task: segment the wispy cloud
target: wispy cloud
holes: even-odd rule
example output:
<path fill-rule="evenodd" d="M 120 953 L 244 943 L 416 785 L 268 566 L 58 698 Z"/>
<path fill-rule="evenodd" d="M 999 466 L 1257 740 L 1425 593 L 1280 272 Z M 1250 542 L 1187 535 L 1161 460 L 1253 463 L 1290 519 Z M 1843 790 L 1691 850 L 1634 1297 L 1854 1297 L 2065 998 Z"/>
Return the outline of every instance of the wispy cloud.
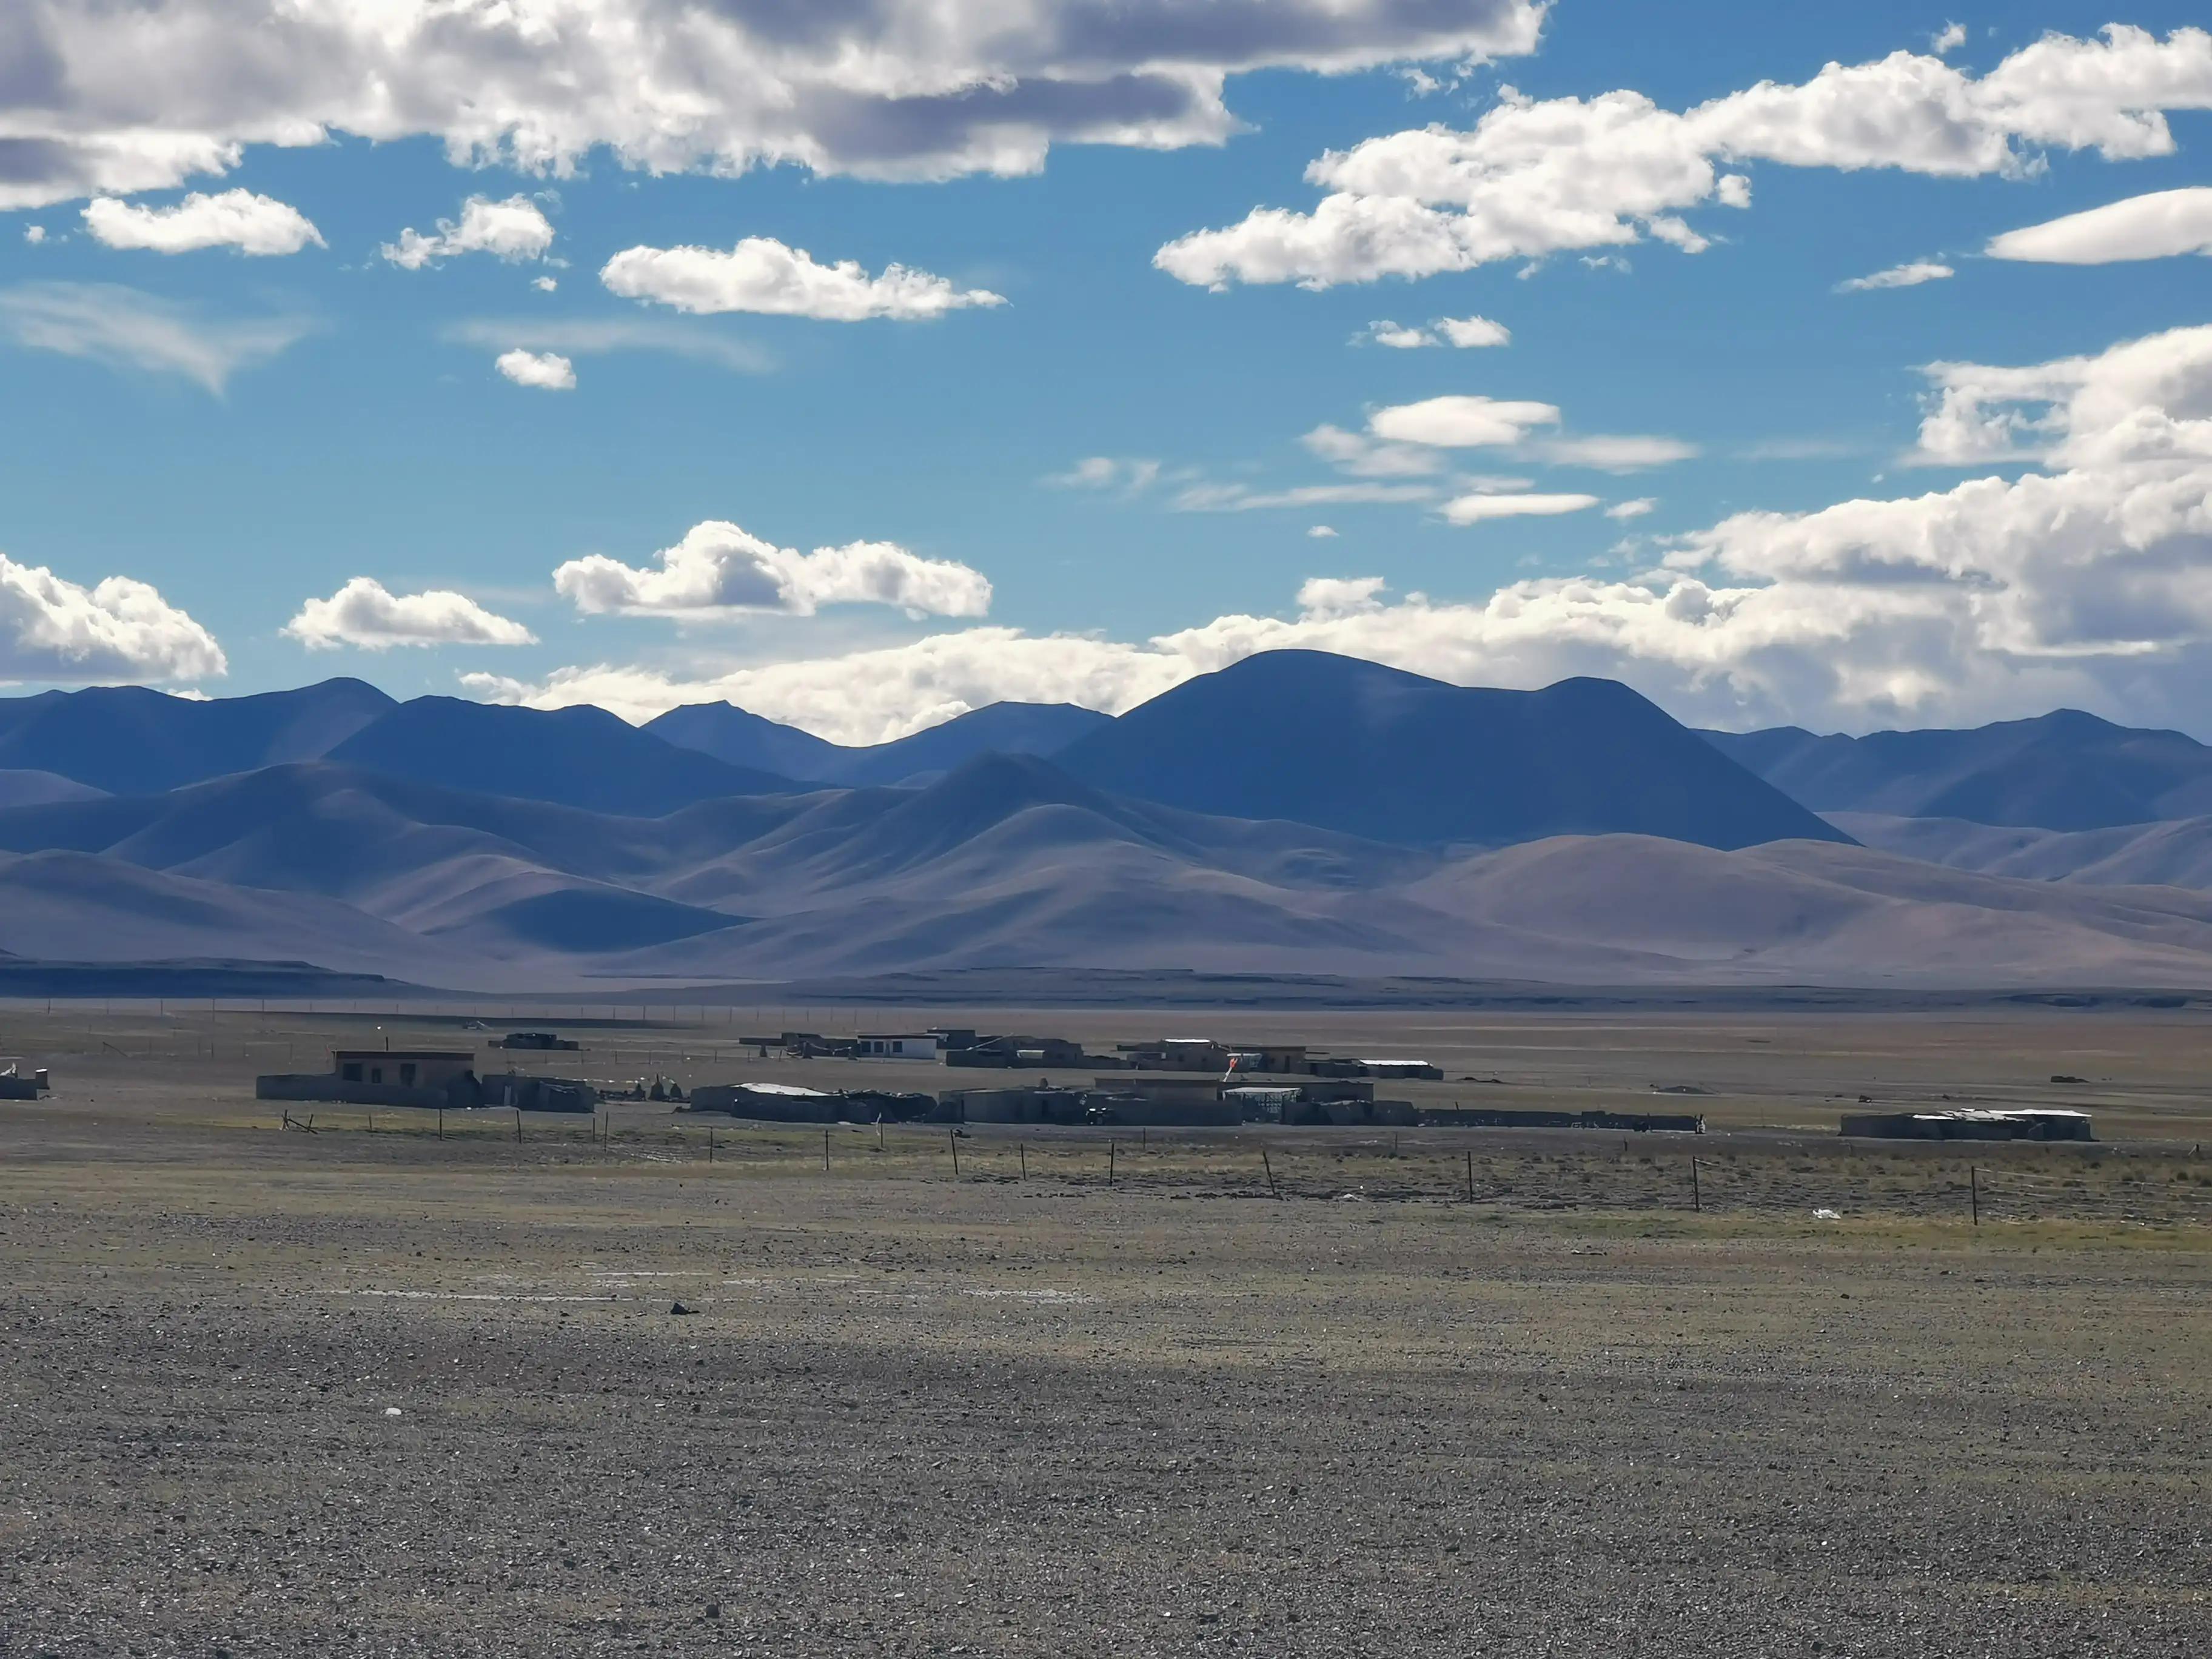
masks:
<path fill-rule="evenodd" d="M 1662 436 L 1632 434 L 1589 434 L 1580 436 L 1533 440 L 1515 450 L 1516 455 L 1554 465 L 1574 465 L 1620 473 L 1670 465 L 1696 458 L 1701 453 L 1696 444 Z"/>
<path fill-rule="evenodd" d="M 235 372 L 274 357 L 313 331 L 313 321 L 299 314 L 222 319 L 130 287 L 117 284 L 37 282 L 0 289 L 0 333 L 19 346 L 90 360 L 114 368 L 180 375 L 219 397 Z"/>
<path fill-rule="evenodd" d="M 1337 483 L 1301 486 L 1280 490 L 1256 491 L 1237 483 L 1194 484 L 1177 495 L 1172 504 L 1175 510 L 1184 512 L 1246 511 L 1331 505 L 1425 502 L 1435 498 L 1435 488 L 1425 484 Z"/>
<path fill-rule="evenodd" d="M 1147 489 L 1161 477 L 1163 463 L 1154 459 L 1098 456 L 1083 458 L 1066 471 L 1048 475 L 1040 481 L 1050 487 L 1093 490 L 1121 490 L 1133 495 Z"/>
<path fill-rule="evenodd" d="M 1849 279 L 1838 283 L 1834 290 L 1838 293 L 1871 291 L 1910 287 L 1951 278 L 1956 274 L 1950 265 L 1931 261 L 1919 261 L 1901 264 L 1863 276 Z"/>
<path fill-rule="evenodd" d="M 447 327 L 441 337 L 448 341 L 501 351 L 519 347 L 574 356 L 631 351 L 659 352 L 708 362 L 741 374 L 767 374 L 777 367 L 773 356 L 749 341 L 735 337 L 708 325 L 648 317 L 543 319 L 513 318 L 464 319 Z"/>
<path fill-rule="evenodd" d="M 1788 461 L 1846 459 L 1869 453 L 1869 445 L 1845 439 L 1815 437 L 1778 437 L 1756 441 L 1740 450 L 1738 458 L 1747 460 L 1775 460 Z"/>

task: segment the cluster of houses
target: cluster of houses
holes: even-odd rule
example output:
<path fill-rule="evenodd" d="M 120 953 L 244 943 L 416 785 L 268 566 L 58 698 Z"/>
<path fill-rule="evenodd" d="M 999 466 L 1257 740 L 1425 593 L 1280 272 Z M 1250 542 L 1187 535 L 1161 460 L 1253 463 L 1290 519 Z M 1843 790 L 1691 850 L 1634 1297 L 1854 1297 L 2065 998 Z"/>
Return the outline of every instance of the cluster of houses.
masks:
<path fill-rule="evenodd" d="M 1418 1106 L 1409 1100 L 1377 1097 L 1378 1083 L 1443 1079 L 1442 1069 L 1425 1060 L 1318 1055 L 1302 1045 L 1228 1042 L 1174 1037 L 1115 1045 L 1112 1054 L 1094 1054 L 1068 1038 L 937 1028 L 920 1033 L 862 1033 L 846 1038 L 796 1030 L 743 1039 L 761 1055 L 933 1062 L 951 1068 L 1030 1073 L 1023 1081 L 928 1091 L 865 1088 L 822 1089 L 766 1079 L 696 1085 L 689 1097 L 659 1079 L 614 1097 L 665 1100 L 689 1110 L 779 1122 L 896 1121 L 1224 1127 L 1250 1123 L 1310 1126 L 1576 1127 L 1702 1132 L 1703 1119 L 1683 1114 L 1523 1112 Z M 422 1107 L 591 1112 L 611 1092 L 585 1080 L 479 1070 L 471 1049 L 335 1049 L 329 1072 L 261 1076 L 256 1092 L 264 1100 Z M 507 1051 L 574 1049 L 577 1044 L 547 1032 L 519 1032 L 494 1045 Z M 1049 1078 L 1072 1070 L 1091 1072 L 1088 1085 Z"/>
<path fill-rule="evenodd" d="M 923 1091 L 892 1089 L 821 1089 L 770 1080 L 696 1085 L 689 1097 L 663 1079 L 614 1091 L 580 1079 L 479 1070 L 473 1049 L 334 1049 L 327 1073 L 261 1076 L 256 1095 L 265 1100 L 454 1109 L 510 1108 L 526 1111 L 592 1112 L 604 1097 L 664 1100 L 686 1109 L 769 1121 L 817 1123 L 884 1121 L 1226 1127 L 1251 1123 L 1296 1126 L 1562 1128 L 1703 1133 L 1703 1116 L 1689 1113 L 1551 1110 L 1419 1104 L 1376 1096 L 1378 1083 L 1443 1078 L 1427 1060 L 1332 1056 L 1287 1043 L 1231 1043 L 1182 1036 L 1116 1044 L 1111 1054 L 1092 1053 L 1069 1038 L 940 1027 L 918 1033 L 862 1033 L 848 1038 L 795 1031 L 743 1039 L 763 1055 L 940 1063 L 949 1068 L 1032 1073 L 1033 1080 Z M 1846 1114 L 1840 1126 L 1843 1135 L 1899 1139 L 2092 1140 L 2089 1115 L 2067 1109 L 1956 1109 Z M 503 1051 L 574 1051 L 578 1043 L 547 1032 L 516 1032 L 495 1043 Z M 48 1086 L 46 1073 L 0 1067 L 0 1097 L 35 1097 Z M 1049 1079 L 1073 1070 L 1092 1073 L 1088 1085 Z"/>
<path fill-rule="evenodd" d="M 844 1037 L 795 1030 L 741 1038 L 763 1059 L 775 1053 L 798 1059 L 898 1060 L 945 1064 L 947 1067 L 1024 1071 L 1132 1071 L 1183 1073 L 1304 1076 L 1344 1079 L 1443 1079 L 1441 1068 L 1424 1060 L 1351 1057 L 1317 1054 L 1301 1044 L 1224 1042 L 1206 1038 L 1168 1037 L 1116 1044 L 1112 1053 L 1092 1052 L 1074 1039 L 1026 1034 L 987 1034 L 972 1028 L 936 1027 L 916 1033 L 863 1033 Z"/>

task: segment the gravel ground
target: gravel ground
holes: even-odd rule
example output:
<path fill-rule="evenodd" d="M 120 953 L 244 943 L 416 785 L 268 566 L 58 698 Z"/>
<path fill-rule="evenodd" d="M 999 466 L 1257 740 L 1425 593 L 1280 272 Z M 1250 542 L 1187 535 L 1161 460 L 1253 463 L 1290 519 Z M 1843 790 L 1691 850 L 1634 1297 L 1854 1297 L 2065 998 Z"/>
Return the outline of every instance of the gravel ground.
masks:
<path fill-rule="evenodd" d="M 2212 1231 L 2136 1228 L 1551 1211 L 909 1176 L 862 1178 L 731 1163 L 594 1161 L 562 1149 L 107 1120 L 100 1133 L 43 1108 L 0 1132 L 0 1655 L 969 1654 L 1564 1655 L 2201 1655 L 2212 1650 L 2203 1500 L 2212 1393 Z"/>

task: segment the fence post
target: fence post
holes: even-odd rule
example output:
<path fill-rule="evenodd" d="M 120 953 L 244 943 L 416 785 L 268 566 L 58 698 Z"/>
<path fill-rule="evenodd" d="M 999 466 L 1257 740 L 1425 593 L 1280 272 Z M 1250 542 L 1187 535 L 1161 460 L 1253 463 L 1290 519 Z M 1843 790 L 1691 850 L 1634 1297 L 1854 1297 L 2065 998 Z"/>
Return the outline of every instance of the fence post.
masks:
<path fill-rule="evenodd" d="M 1020 1161 L 1020 1179 L 1026 1181 L 1026 1145 L 1024 1141 L 1018 1144 Z"/>
<path fill-rule="evenodd" d="M 1472 1167 L 1472 1152 L 1471 1147 L 1465 1150 L 1465 1184 L 1466 1201 L 1472 1205 L 1474 1201 L 1474 1190 Z"/>
<path fill-rule="evenodd" d="M 1694 1156 L 1691 1160 L 1691 1170 L 1692 1180 L 1693 1212 L 1701 1213 L 1702 1208 L 1698 1167 L 1698 1160 Z"/>
<path fill-rule="evenodd" d="M 823 1133 L 823 1167 L 825 1173 L 829 1171 L 830 1167 L 830 1131 L 825 1128 Z"/>
<path fill-rule="evenodd" d="M 515 1138 L 519 1144 L 523 1139 L 522 1113 L 518 1106 L 514 1110 L 514 1121 Z"/>
<path fill-rule="evenodd" d="M 716 1151 L 716 1131 L 710 1125 L 709 1139 L 709 1161 L 710 1164 L 715 1161 Z"/>
<path fill-rule="evenodd" d="M 1110 1189 L 1115 1184 L 1115 1141 L 1109 1136 L 1109 1186 Z"/>
<path fill-rule="evenodd" d="M 948 1143 L 951 1152 L 953 1174 L 957 1179 L 959 1174 L 957 1151 L 957 1129 L 948 1129 Z"/>
<path fill-rule="evenodd" d="M 1970 1164 L 1970 1201 L 1972 1226 L 1978 1227 L 1978 1166 Z"/>
<path fill-rule="evenodd" d="M 444 1109 L 440 1107 L 437 1113 L 437 1138 L 442 1140 L 445 1137 L 443 1122 Z"/>
<path fill-rule="evenodd" d="M 1272 1166 L 1267 1152 L 1263 1146 L 1262 1150 L 1263 1168 L 1269 1187 L 1271 1198 L 1279 1200 L 1280 1194 L 1272 1171 Z"/>

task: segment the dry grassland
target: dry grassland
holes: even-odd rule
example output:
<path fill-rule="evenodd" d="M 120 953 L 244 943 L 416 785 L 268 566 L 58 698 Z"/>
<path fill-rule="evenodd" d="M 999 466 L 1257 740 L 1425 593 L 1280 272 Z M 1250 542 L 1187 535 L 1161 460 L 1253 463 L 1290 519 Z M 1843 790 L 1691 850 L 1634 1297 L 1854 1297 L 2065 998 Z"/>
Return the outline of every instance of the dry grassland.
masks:
<path fill-rule="evenodd" d="M 2212 1127 L 2192 1088 L 2212 1040 L 2186 1018 L 2037 1017 L 1975 1020 L 1344 1020 L 1355 1046 L 1409 1051 L 1518 1100 L 1650 1103 L 1652 1082 L 1705 1087 L 1713 1135 L 981 1133 L 845 1127 L 823 1132 L 685 1121 L 646 1104 L 614 1108 L 606 1141 L 578 1120 L 429 1115 L 313 1109 L 316 1133 L 284 1132 L 240 1079 L 270 1057 L 386 1024 L 399 1047 L 455 1035 L 418 1020 L 136 1012 L 16 1018 L 12 1043 L 55 1066 L 59 1097 L 0 1112 L 0 1655 L 2200 1655 L 2212 1649 L 2203 1499 L 2212 1382 Z M 1859 1093 L 2084 1099 L 2098 1109 L 2101 1148 L 1871 1149 L 1836 1140 L 1833 1115 Z M 733 1075 L 726 1029 L 623 1026 L 538 1069 Z M 1085 1016 L 1085 1020 L 1133 1037 L 1161 1019 Z M 835 1086 L 838 1069 L 744 1064 Z"/>

